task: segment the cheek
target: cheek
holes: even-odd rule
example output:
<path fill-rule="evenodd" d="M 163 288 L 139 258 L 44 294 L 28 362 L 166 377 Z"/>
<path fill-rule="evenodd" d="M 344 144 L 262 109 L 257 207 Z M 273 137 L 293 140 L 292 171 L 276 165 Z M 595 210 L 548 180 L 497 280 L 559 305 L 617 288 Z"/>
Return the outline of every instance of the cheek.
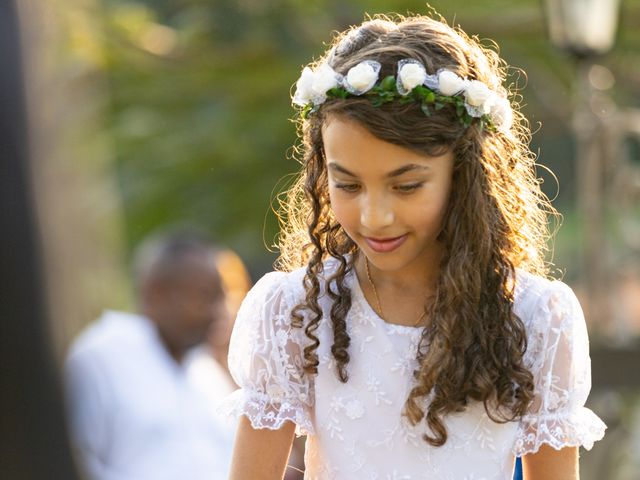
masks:
<path fill-rule="evenodd" d="M 432 205 L 427 206 L 418 211 L 414 211 L 414 217 L 421 226 L 429 230 L 439 226 L 441 223 L 444 216 L 444 209 L 440 208 L 440 206 Z"/>
<path fill-rule="evenodd" d="M 448 196 L 444 194 L 436 196 L 430 195 L 418 202 L 415 202 L 420 206 L 412 208 L 404 208 L 404 220 L 412 223 L 417 223 L 424 227 L 436 227 L 440 225 L 446 213 L 448 206 Z"/>
<path fill-rule="evenodd" d="M 337 222 L 342 225 L 345 230 L 349 229 L 355 218 L 357 218 L 357 207 L 354 202 L 346 201 L 340 193 L 332 189 L 329 192 L 331 204 L 331 210 Z"/>

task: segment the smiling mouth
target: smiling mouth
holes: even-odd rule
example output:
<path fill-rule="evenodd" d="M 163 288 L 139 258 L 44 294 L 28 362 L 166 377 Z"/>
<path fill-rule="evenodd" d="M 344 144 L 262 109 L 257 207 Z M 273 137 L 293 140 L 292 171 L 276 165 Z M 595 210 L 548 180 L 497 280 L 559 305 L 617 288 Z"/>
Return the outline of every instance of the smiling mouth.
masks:
<path fill-rule="evenodd" d="M 406 234 L 398 237 L 386 238 L 380 238 L 364 237 L 365 241 L 372 250 L 379 253 L 385 253 L 390 252 L 396 249 L 403 244 L 407 237 Z"/>

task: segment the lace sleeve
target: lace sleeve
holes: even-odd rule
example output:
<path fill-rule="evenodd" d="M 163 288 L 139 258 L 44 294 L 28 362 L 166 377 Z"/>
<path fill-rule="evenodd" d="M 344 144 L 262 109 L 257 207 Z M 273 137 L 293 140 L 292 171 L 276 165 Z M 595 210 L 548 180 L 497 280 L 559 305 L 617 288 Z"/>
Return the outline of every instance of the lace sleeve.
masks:
<path fill-rule="evenodd" d="M 264 276 L 248 293 L 238 313 L 231 338 L 229 354 L 229 366 L 232 376 L 240 388 L 223 401 L 220 412 L 236 417 L 244 414 L 256 429 L 278 429 L 287 421 L 295 422 L 297 435 L 313 434 L 312 416 L 313 396 L 311 383 L 308 376 L 303 374 L 303 346 L 300 341 L 302 330 L 291 328 L 290 323 L 290 314 L 292 306 L 288 304 L 286 297 L 286 274 L 282 272 L 273 272 Z"/>
<path fill-rule="evenodd" d="M 514 454 L 520 456 L 536 452 L 542 444 L 548 444 L 557 450 L 569 446 L 583 446 L 590 450 L 594 442 L 603 438 L 606 426 L 592 411 L 584 407 L 591 385 L 591 375 L 587 329 L 582 310 L 572 290 L 562 282 L 554 281 L 540 297 L 532 313 L 531 326 L 533 333 L 529 338 L 529 350 L 526 356 L 534 377 L 535 386 L 534 399 L 527 414 L 520 420 Z"/>

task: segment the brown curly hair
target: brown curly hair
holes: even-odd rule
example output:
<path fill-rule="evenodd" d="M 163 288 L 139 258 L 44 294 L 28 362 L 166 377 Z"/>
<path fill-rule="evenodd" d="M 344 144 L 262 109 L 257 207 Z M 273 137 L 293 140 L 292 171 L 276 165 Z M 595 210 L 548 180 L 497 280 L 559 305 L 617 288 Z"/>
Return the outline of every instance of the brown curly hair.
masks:
<path fill-rule="evenodd" d="M 549 275 L 544 255 L 549 234 L 547 214 L 557 214 L 542 191 L 535 173 L 535 155 L 529 150 L 530 132 L 528 124 L 517 108 L 513 93 L 505 90 L 507 66 L 494 50 L 481 45 L 477 40 L 439 20 L 424 16 L 400 17 L 377 16 L 336 36 L 330 49 L 315 65 L 326 62 L 340 75 L 367 58 L 381 62 L 380 78 L 395 74 L 397 62 L 405 57 L 421 61 L 430 75 L 445 68 L 463 77 L 482 81 L 491 89 L 511 97 L 515 122 L 509 131 L 490 131 L 477 124 L 463 126 L 450 105 L 426 117 L 418 105 L 393 102 L 375 108 L 366 98 L 329 99 L 307 119 L 299 120 L 299 136 L 302 141 L 294 150 L 301 158 L 302 172 L 282 203 L 279 269 L 290 270 L 305 265 L 305 300 L 292 311 L 292 325 L 304 330 L 310 342 L 304 349 L 306 374 L 317 374 L 319 341 L 315 333 L 323 314 L 318 302 L 324 261 L 331 256 L 339 261 L 336 271 L 323 285 L 332 302 L 330 317 L 334 338 L 331 350 L 340 380 L 346 383 L 350 341 L 345 322 L 353 299 L 344 278 L 353 268 L 359 249 L 333 217 L 329 202 L 327 176 L 321 128 L 329 115 L 358 122 L 378 139 L 435 156 L 450 148 L 454 155 L 452 190 L 439 239 L 444 247 L 434 301 L 426 307 L 432 321 L 424 328 L 418 351 L 419 369 L 414 372 L 415 384 L 405 404 L 405 414 L 414 426 L 424 419 L 431 433 L 423 437 L 430 445 L 441 446 L 448 440 L 443 416 L 464 410 L 469 401 L 483 402 L 488 415 L 496 422 L 507 422 L 524 415 L 533 397 L 533 377 L 522 362 L 527 345 L 524 323 L 513 312 L 515 268 L 541 275 Z"/>

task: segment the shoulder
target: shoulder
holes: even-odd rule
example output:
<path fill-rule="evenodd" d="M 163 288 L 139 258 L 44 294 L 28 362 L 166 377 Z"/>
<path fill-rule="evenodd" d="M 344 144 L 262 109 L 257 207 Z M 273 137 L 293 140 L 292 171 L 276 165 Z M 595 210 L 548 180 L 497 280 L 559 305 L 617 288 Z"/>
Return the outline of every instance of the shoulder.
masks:
<path fill-rule="evenodd" d="M 290 272 L 276 271 L 268 272 L 259 279 L 253 286 L 247 294 L 242 303 L 241 311 L 248 310 L 255 310 L 260 308 L 267 304 L 277 303 L 283 305 L 293 306 L 302 298 L 304 298 L 304 286 L 303 282 L 304 274 L 304 267 Z"/>
<path fill-rule="evenodd" d="M 67 363 L 82 361 L 91 358 L 107 357 L 115 354 L 133 344 L 138 345 L 150 337 L 152 327 L 149 321 L 143 317 L 135 314 L 115 311 L 105 311 L 98 319 L 83 330 L 74 341 L 69 350 L 67 358 Z"/>
<path fill-rule="evenodd" d="M 278 271 L 273 271 L 266 274 L 259 279 L 254 285 L 248 294 L 243 303 L 251 304 L 256 302 L 265 303 L 277 297 L 284 300 L 286 304 L 292 307 L 304 301 L 306 297 L 305 279 L 306 271 L 306 267 L 302 267 L 288 272 Z M 338 267 L 338 261 L 334 259 L 327 259 L 323 264 L 323 272 L 319 278 L 321 291 L 321 297 L 326 289 L 326 280 L 330 278 Z"/>
<path fill-rule="evenodd" d="M 582 311 L 576 296 L 572 289 L 565 283 L 559 280 L 549 279 L 518 269 L 516 273 L 516 281 L 514 305 L 515 312 L 526 323 L 534 321 L 541 321 L 541 316 L 549 320 L 578 316 L 582 318 Z"/>
<path fill-rule="evenodd" d="M 579 302 L 573 290 L 565 283 L 561 281 L 548 279 L 518 270 L 517 275 L 516 293 L 514 307 L 514 311 L 524 323 L 528 340 L 528 354 L 535 352 L 542 353 L 550 344 L 562 341 L 572 345 L 588 345 L 588 337 L 586 324 L 583 312 Z"/>

